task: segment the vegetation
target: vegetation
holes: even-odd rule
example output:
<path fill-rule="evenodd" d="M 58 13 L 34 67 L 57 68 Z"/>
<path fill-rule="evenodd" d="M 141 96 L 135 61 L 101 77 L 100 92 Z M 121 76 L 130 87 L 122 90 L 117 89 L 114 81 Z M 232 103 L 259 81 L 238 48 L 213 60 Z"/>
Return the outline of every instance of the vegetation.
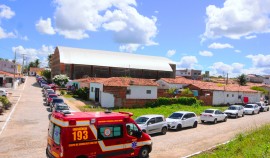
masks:
<path fill-rule="evenodd" d="M 270 157 L 270 125 L 266 125 L 264 126 L 246 133 L 237 135 L 235 139 L 227 144 L 219 146 L 215 149 L 210 151 L 207 151 L 199 155 L 193 157 L 200 158 L 242 158 L 246 157 L 249 158 L 256 157 L 265 158 Z"/>
<path fill-rule="evenodd" d="M 49 70 L 45 70 L 41 71 L 41 76 L 44 76 L 47 80 L 51 80 L 51 71 Z"/>
<path fill-rule="evenodd" d="M 246 75 L 245 74 L 241 74 L 241 75 L 237 77 L 237 81 L 239 85 L 244 86 L 245 86 L 247 82 Z"/>
<path fill-rule="evenodd" d="M 59 86 L 60 87 L 64 87 L 67 83 L 69 81 L 69 77 L 68 77 L 65 75 L 62 74 L 54 76 L 53 81 L 53 82 Z"/>
<path fill-rule="evenodd" d="M 176 88 L 170 88 L 170 90 L 169 88 L 167 92 L 172 95 L 175 95 Z"/>
<path fill-rule="evenodd" d="M 144 106 L 149 107 L 157 107 L 162 105 L 166 105 L 177 104 L 187 105 L 191 106 L 191 105 L 196 103 L 197 99 L 194 97 L 187 97 L 173 98 L 169 98 L 161 97 L 156 100 L 157 101 L 151 102 L 149 102 Z"/>
<path fill-rule="evenodd" d="M 28 68 L 27 68 L 29 72 L 30 68 L 30 67 L 34 67 L 39 68 L 40 66 L 40 60 L 38 59 L 34 60 L 36 61 L 32 61 L 28 64 Z"/>
<path fill-rule="evenodd" d="M 47 58 L 48 62 L 48 65 L 51 69 L 51 61 L 50 63 L 52 56 L 52 54 L 49 54 Z"/>
<path fill-rule="evenodd" d="M 3 108 L 6 110 L 8 110 L 11 106 L 12 105 L 10 101 L 9 101 L 7 97 L 2 97 L 2 95 L 0 98 L 0 102 L 3 104 Z"/>
<path fill-rule="evenodd" d="M 261 87 L 255 86 L 251 87 L 252 90 L 260 91 L 264 94 L 268 94 L 269 91 Z"/>
<path fill-rule="evenodd" d="M 184 90 L 180 93 L 183 95 L 190 95 L 194 93 L 188 88 L 184 88 L 186 89 L 182 89 Z"/>
<path fill-rule="evenodd" d="M 74 95 L 76 95 L 80 98 L 84 100 L 88 100 L 89 98 L 89 88 L 85 87 L 84 88 L 80 88 L 75 91 Z"/>
<path fill-rule="evenodd" d="M 133 117 L 134 119 L 142 115 L 151 114 L 160 114 L 166 116 L 164 117 L 168 117 L 171 113 L 178 111 L 192 111 L 196 113 L 198 115 L 204 111 L 205 110 L 210 108 L 214 108 L 211 106 L 198 106 L 195 104 L 194 104 L 191 106 L 178 104 L 175 104 L 171 105 L 163 105 L 158 107 L 150 108 L 152 107 L 144 108 L 137 108 L 131 109 L 123 108 L 112 110 L 118 112 L 120 111 L 129 112 L 133 113 Z M 104 109 L 100 108 L 93 108 L 88 105 L 87 106 L 79 107 L 81 111 L 87 111 L 91 112 L 98 111 L 104 111 Z M 227 107 L 214 107 L 223 111 L 227 109 Z"/>

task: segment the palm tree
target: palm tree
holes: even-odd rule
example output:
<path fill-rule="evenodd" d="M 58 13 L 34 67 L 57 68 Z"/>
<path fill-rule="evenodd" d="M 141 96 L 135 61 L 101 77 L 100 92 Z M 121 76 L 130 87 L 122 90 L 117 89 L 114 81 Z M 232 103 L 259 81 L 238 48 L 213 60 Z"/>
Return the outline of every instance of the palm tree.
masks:
<path fill-rule="evenodd" d="M 37 59 L 34 61 L 35 67 L 39 67 L 40 66 L 40 62 L 39 59 Z"/>

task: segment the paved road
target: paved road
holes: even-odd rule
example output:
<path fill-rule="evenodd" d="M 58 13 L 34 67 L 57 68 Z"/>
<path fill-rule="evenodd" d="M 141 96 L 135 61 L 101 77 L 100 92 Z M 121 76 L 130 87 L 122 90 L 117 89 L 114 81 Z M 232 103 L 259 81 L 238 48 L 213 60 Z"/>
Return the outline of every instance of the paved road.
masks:
<path fill-rule="evenodd" d="M 13 114 L 5 129 L 0 136 L 0 158 L 45 158 L 45 154 L 48 120 L 48 116 L 47 107 L 43 105 L 43 101 L 41 89 L 35 82 L 35 78 L 29 77 L 26 83 L 25 89 L 19 89 L 13 92 L 13 99 L 21 97 Z M 230 119 L 225 123 L 219 123 L 215 125 L 209 124 L 199 124 L 196 129 L 186 129 L 178 132 L 172 131 L 169 132 L 165 135 L 154 135 L 152 138 L 154 144 L 152 153 L 150 155 L 151 158 L 161 158 L 168 157 L 172 158 L 177 157 L 182 157 L 199 151 L 204 150 L 217 144 L 225 142 L 233 138 L 238 133 L 249 129 L 254 128 L 266 123 L 270 123 L 270 112 L 266 112 L 258 115 L 250 116 L 245 116 L 244 118 L 234 119 Z"/>
<path fill-rule="evenodd" d="M 196 129 L 191 128 L 183 130 L 178 132 L 174 131 L 170 131 L 165 135 L 158 135 L 151 137 L 154 143 L 153 150 L 150 155 L 150 157 L 158 158 L 162 158 L 166 157 L 175 158 L 183 157 L 200 151 L 208 149 L 213 146 L 227 141 L 232 139 L 237 134 L 260 126 L 263 124 L 270 123 L 270 112 L 266 112 L 256 115 L 246 115 L 245 117 L 236 119 L 227 119 L 229 121 L 216 124 L 199 124 Z"/>
<path fill-rule="evenodd" d="M 45 106 L 43 105 L 43 101 L 41 89 L 35 82 L 35 77 L 28 77 L 26 84 L 25 89 L 19 89 L 14 92 L 13 95 L 19 97 L 21 94 L 21 97 L 15 110 L 9 122 L 4 130 L 0 136 L 0 157 L 3 158 L 44 158 L 45 156 L 46 141 L 48 122 L 48 113 Z"/>

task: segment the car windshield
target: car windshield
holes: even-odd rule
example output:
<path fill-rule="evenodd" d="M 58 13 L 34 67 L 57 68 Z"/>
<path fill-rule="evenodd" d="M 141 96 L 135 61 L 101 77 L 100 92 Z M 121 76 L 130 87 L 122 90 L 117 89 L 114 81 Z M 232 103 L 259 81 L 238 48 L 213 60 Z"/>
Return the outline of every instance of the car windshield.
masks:
<path fill-rule="evenodd" d="M 233 106 L 231 106 L 227 109 L 232 110 L 237 110 L 237 107 Z"/>
<path fill-rule="evenodd" d="M 213 110 L 205 110 L 204 113 L 213 113 L 215 111 Z"/>
<path fill-rule="evenodd" d="M 57 96 L 55 95 L 49 95 L 50 98 L 57 98 Z"/>
<path fill-rule="evenodd" d="M 134 121 L 138 124 L 145 124 L 147 121 L 148 120 L 150 119 L 147 117 L 140 117 L 138 118 Z"/>
<path fill-rule="evenodd" d="M 260 106 L 261 106 L 261 103 L 255 103 Z"/>
<path fill-rule="evenodd" d="M 253 106 L 251 105 L 246 105 L 245 108 L 253 108 Z"/>
<path fill-rule="evenodd" d="M 65 102 L 61 99 L 53 99 L 53 102 L 56 103 L 60 103 Z"/>
<path fill-rule="evenodd" d="M 69 110 L 69 107 L 65 105 L 58 105 L 57 108 L 57 110 Z"/>
<path fill-rule="evenodd" d="M 169 116 L 169 118 L 174 119 L 182 119 L 180 118 L 184 115 L 181 113 L 173 113 L 173 114 Z"/>

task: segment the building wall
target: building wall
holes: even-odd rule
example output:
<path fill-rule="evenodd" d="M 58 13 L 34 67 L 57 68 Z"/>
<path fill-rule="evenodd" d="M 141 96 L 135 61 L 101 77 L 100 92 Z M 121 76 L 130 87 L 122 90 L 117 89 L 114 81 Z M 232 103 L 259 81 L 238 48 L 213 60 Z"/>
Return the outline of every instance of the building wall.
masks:
<path fill-rule="evenodd" d="M 114 107 L 114 95 L 109 93 L 101 92 L 101 103 L 100 101 L 101 106 L 106 108 L 110 108 Z"/>
<path fill-rule="evenodd" d="M 184 88 L 188 86 L 187 84 L 170 84 L 160 79 L 161 80 L 155 81 L 159 84 L 158 89 L 168 89 L 173 88 L 180 89 Z"/>
<path fill-rule="evenodd" d="M 270 76 L 265 76 L 263 80 L 263 84 L 265 84 L 270 85 Z"/>
<path fill-rule="evenodd" d="M 2 71 L 14 74 L 14 63 L 10 61 L 8 61 L 0 60 L 0 71 Z M 17 64 L 16 64 L 15 68 L 15 72 L 16 74 L 21 73 L 21 68 L 20 70 L 21 65 Z"/>
<path fill-rule="evenodd" d="M 249 103 L 253 103 L 259 101 L 260 99 L 260 93 L 253 93 L 237 92 L 219 91 L 213 91 L 213 105 L 224 105 L 228 103 L 231 104 L 242 103 L 243 96 L 244 97 L 248 97 L 249 99 Z M 241 96 L 241 98 L 238 97 Z"/>
<path fill-rule="evenodd" d="M 101 99 L 101 92 L 103 92 L 103 84 L 97 83 L 90 83 L 89 96 L 90 99 L 95 100 L 95 89 L 98 88 L 99 88 L 99 94 L 100 92 L 99 97 L 100 95 L 99 100 L 100 103 Z"/>
<path fill-rule="evenodd" d="M 155 86 L 137 86 L 133 85 L 128 87 L 127 86 L 127 90 L 130 90 L 130 94 L 126 94 L 126 99 L 157 99 L 157 87 Z M 150 91 L 152 92 L 149 94 L 147 94 L 148 89 Z"/>
<path fill-rule="evenodd" d="M 56 48 L 54 54 L 52 54 L 51 61 L 51 74 L 52 78 L 56 75 L 62 74 L 61 73 L 61 68 L 60 59 L 59 52 L 58 48 Z"/>

